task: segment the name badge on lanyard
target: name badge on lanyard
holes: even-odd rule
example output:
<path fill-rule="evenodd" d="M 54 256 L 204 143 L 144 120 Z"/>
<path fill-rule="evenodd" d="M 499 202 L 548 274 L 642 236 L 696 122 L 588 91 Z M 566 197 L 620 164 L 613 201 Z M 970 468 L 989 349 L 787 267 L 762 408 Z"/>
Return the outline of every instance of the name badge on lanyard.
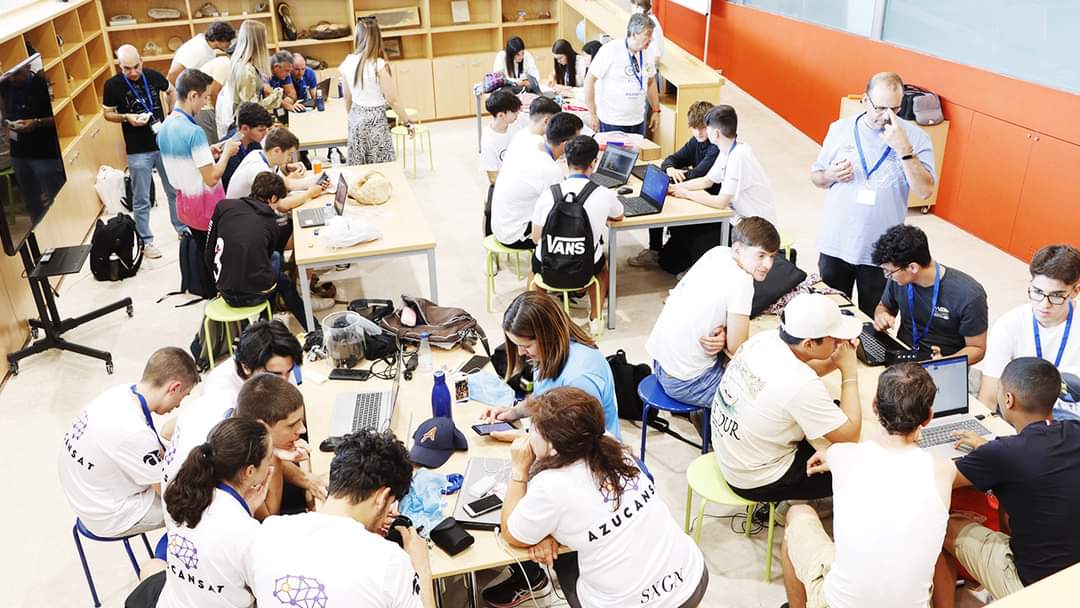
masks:
<path fill-rule="evenodd" d="M 862 113 L 855 119 L 853 136 L 855 141 L 858 156 L 868 183 L 872 176 L 881 166 L 892 150 L 890 146 L 886 146 L 881 156 L 872 167 L 868 166 L 864 153 L 858 127 L 859 121 L 866 113 Z M 871 206 L 875 205 L 877 193 L 873 189 L 866 187 L 858 190 L 856 201 L 859 204 Z"/>
<path fill-rule="evenodd" d="M 645 67 L 643 61 L 643 53 L 639 50 L 636 57 L 629 50 L 628 42 L 624 40 L 628 56 L 628 61 L 633 75 L 639 87 L 639 88 L 631 94 L 637 94 L 644 90 L 645 79 L 644 77 Z"/>

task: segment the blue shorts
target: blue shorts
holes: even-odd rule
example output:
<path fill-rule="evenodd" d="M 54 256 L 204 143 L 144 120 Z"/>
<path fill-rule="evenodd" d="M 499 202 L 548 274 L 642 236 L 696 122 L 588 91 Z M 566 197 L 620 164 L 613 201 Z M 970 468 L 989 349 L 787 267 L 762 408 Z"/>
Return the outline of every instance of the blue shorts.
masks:
<path fill-rule="evenodd" d="M 668 396 L 684 403 L 700 407 L 710 408 L 723 375 L 726 363 L 726 357 L 722 355 L 717 357 L 714 364 L 697 377 L 689 380 L 684 380 L 673 377 L 664 372 L 658 361 L 653 362 L 654 372 L 660 384 Z"/>

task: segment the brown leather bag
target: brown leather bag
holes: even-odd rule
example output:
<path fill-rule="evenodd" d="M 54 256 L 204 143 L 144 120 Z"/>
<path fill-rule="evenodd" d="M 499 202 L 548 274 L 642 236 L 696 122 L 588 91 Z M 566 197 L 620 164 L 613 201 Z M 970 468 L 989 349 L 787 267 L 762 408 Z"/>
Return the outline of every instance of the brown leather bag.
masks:
<path fill-rule="evenodd" d="M 428 333 L 430 344 L 450 348 L 460 345 L 468 351 L 473 353 L 475 344 L 479 341 L 490 358 L 490 350 L 486 335 L 482 328 L 471 314 L 461 308 L 439 306 L 424 298 L 402 295 L 403 307 L 380 319 L 380 325 L 386 330 L 396 335 L 400 341 L 419 343 L 421 333 Z M 411 309 L 415 316 L 415 324 L 410 326 L 402 323 L 402 313 L 405 308 Z"/>

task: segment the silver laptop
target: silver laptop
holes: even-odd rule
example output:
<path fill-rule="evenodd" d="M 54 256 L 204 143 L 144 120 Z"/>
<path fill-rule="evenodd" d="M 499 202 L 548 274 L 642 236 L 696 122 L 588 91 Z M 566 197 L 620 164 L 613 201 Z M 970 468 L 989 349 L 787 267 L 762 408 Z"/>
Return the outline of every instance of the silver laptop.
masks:
<path fill-rule="evenodd" d="M 609 143 L 606 147 L 596 172 L 590 178 L 593 182 L 601 186 L 610 188 L 626 184 L 632 171 L 638 156 L 637 150 L 623 147 Z"/>
<path fill-rule="evenodd" d="M 995 435 L 969 412 L 968 377 L 968 362 L 966 354 L 919 363 L 929 372 L 937 387 L 937 393 L 932 407 L 934 415 L 932 422 L 921 432 L 918 445 L 935 455 L 947 458 L 958 458 L 965 454 L 954 447 L 957 439 L 951 434 L 956 431 L 970 430 L 991 440 Z"/>
<path fill-rule="evenodd" d="M 380 432 L 389 428 L 393 411 L 398 395 L 402 373 L 401 354 L 399 349 L 394 380 L 391 390 L 341 393 L 336 398 L 332 414 L 329 432 L 329 437 L 339 437 L 362 430 L 374 430 Z"/>
<path fill-rule="evenodd" d="M 320 227 L 325 225 L 330 218 L 326 216 L 326 207 L 320 207 L 300 210 L 298 214 L 299 223 L 302 228 Z M 348 194 L 348 187 L 343 174 L 339 174 L 339 178 L 334 195 L 333 212 L 338 216 L 343 215 Z"/>

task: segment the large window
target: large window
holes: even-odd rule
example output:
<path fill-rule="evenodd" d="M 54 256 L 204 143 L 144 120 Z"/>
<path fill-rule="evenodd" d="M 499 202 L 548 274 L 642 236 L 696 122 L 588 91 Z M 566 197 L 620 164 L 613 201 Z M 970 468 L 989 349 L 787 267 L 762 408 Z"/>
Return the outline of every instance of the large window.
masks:
<path fill-rule="evenodd" d="M 743 4 L 755 8 L 865 36 L 871 36 L 874 28 L 875 0 L 743 0 Z"/>

